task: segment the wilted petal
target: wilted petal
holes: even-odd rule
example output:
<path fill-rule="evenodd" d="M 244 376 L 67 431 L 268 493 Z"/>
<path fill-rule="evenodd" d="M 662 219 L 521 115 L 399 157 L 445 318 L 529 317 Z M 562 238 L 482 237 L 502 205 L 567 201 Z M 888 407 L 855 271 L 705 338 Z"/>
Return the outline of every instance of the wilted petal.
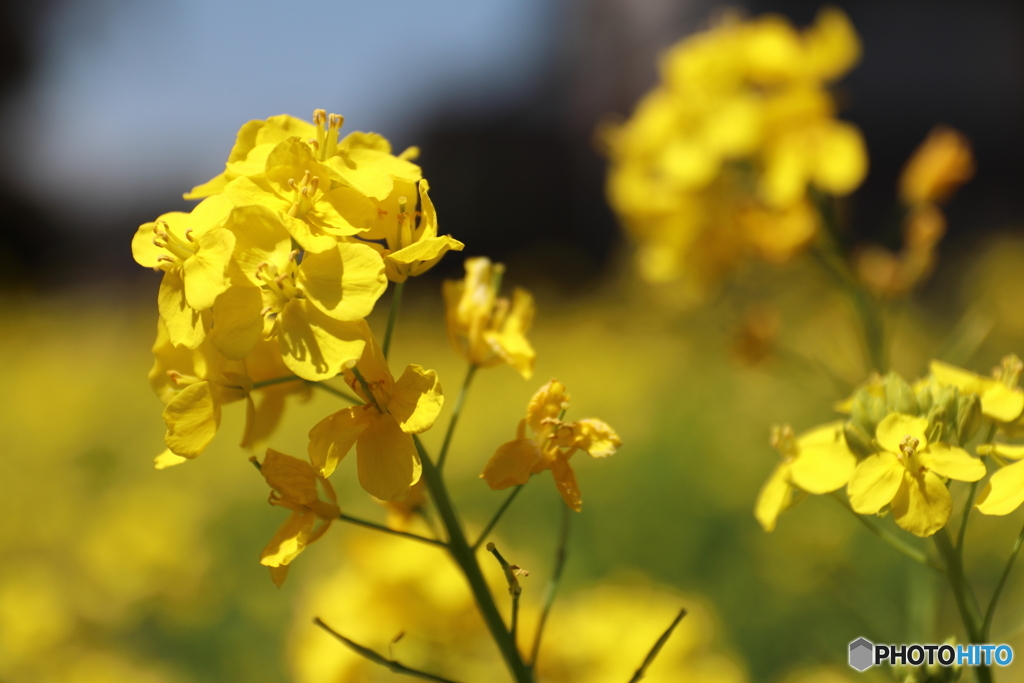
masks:
<path fill-rule="evenodd" d="M 376 409 L 359 406 L 340 410 L 318 422 L 309 432 L 308 455 L 313 466 L 325 478 L 331 475 L 340 461 L 349 452 L 359 436 L 365 430 L 372 420 L 372 414 Z"/>
<path fill-rule="evenodd" d="M 317 519 L 316 514 L 310 511 L 299 513 L 294 511 L 277 531 L 271 540 L 261 553 L 260 561 L 264 566 L 275 567 L 287 565 L 308 545 L 308 540 Z"/>
<path fill-rule="evenodd" d="M 481 476 L 492 490 L 502 490 L 511 486 L 525 484 L 529 479 L 534 468 L 542 459 L 542 455 L 533 440 L 521 438 L 501 445 L 485 466 Z"/>
<path fill-rule="evenodd" d="M 598 419 L 588 418 L 579 421 L 571 425 L 575 445 L 588 453 L 591 457 L 598 458 L 608 457 L 614 454 L 621 445 L 621 441 L 616 432 L 606 423 Z"/>
<path fill-rule="evenodd" d="M 565 503 L 572 509 L 578 513 L 581 509 L 582 505 L 580 492 L 576 480 L 574 472 L 568 460 L 560 457 L 555 459 L 552 465 L 552 474 L 554 478 L 556 486 Z"/>
<path fill-rule="evenodd" d="M 279 452 L 268 448 L 260 470 L 268 485 L 279 493 L 286 500 L 308 506 L 317 500 L 316 483 L 317 479 L 315 470 L 308 462 Z"/>

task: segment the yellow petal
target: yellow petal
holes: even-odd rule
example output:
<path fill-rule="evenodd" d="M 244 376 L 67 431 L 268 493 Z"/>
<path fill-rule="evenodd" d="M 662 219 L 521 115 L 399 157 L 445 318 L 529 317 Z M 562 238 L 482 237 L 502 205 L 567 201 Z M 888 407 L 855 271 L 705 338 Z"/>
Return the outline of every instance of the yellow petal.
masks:
<path fill-rule="evenodd" d="M 175 268 L 165 272 L 158 293 L 158 309 L 172 345 L 196 349 L 206 336 L 201 313 L 189 306 L 185 294 L 185 288 L 180 268 Z"/>
<path fill-rule="evenodd" d="M 297 285 L 317 308 L 336 320 L 349 321 L 362 319 L 371 312 L 377 300 L 383 293 L 387 285 L 383 264 L 379 255 L 371 248 L 365 245 L 345 242 L 337 244 L 337 248 L 317 254 L 307 254 L 300 265 Z"/>
<path fill-rule="evenodd" d="M 356 448 L 359 481 L 364 490 L 380 500 L 390 501 L 403 500 L 408 494 L 411 486 L 420 478 L 422 466 L 411 436 L 402 431 L 394 417 L 389 414 L 376 415 L 357 440 Z"/>
<path fill-rule="evenodd" d="M 615 431 L 607 424 L 600 420 L 589 418 L 578 421 L 572 425 L 574 444 L 588 453 L 591 457 L 598 458 L 608 457 L 614 454 L 621 445 L 621 440 Z"/>
<path fill-rule="evenodd" d="M 982 409 L 983 414 L 999 422 L 1010 422 L 1016 420 L 1024 410 L 1024 394 L 1019 387 L 1010 388 L 999 382 L 993 380 L 981 395 Z"/>
<path fill-rule="evenodd" d="M 984 477 L 987 472 L 986 468 L 982 460 L 971 456 L 968 452 L 960 448 L 943 443 L 935 443 L 929 445 L 927 449 L 919 453 L 919 459 L 924 466 L 940 475 L 956 480 L 972 482 L 977 481 Z"/>
<path fill-rule="evenodd" d="M 891 502 L 899 489 L 906 469 L 892 453 L 884 452 L 866 457 L 856 468 L 848 485 L 847 491 L 852 508 L 860 514 L 875 514 L 883 507 Z"/>
<path fill-rule="evenodd" d="M 572 509 L 577 512 L 581 511 L 582 504 L 581 497 L 574 472 L 567 458 L 557 457 L 552 465 L 552 474 L 554 478 L 556 486 L 565 503 Z"/>
<path fill-rule="evenodd" d="M 140 226 L 133 237 L 131 246 L 134 260 L 140 265 L 149 268 L 158 268 L 162 263 L 157 259 L 168 252 L 154 244 L 156 222 L 148 222 Z"/>
<path fill-rule="evenodd" d="M 849 450 L 842 432 L 842 427 L 832 424 L 797 439 L 798 455 L 790 466 L 790 476 L 793 483 L 802 489 L 813 494 L 822 494 L 837 490 L 849 482 L 857 466 L 856 456 Z"/>
<path fill-rule="evenodd" d="M 952 499 L 943 481 L 935 474 L 928 472 L 920 477 L 914 477 L 907 474 L 892 504 L 892 513 L 895 521 L 902 528 L 920 537 L 927 537 L 932 535 L 944 526 L 948 520 L 952 511 Z"/>
<path fill-rule="evenodd" d="M 185 462 L 187 459 L 181 456 L 174 454 L 170 449 L 166 449 L 154 459 L 155 469 L 162 470 Z"/>
<path fill-rule="evenodd" d="M 541 453 L 532 439 L 517 439 L 500 446 L 485 466 L 481 476 L 492 490 L 501 490 L 512 486 L 526 483 L 529 479 L 532 471 L 542 458 Z"/>
<path fill-rule="evenodd" d="M 234 261 L 250 283 L 257 288 L 265 283 L 256 274 L 262 264 L 269 263 L 281 269 L 288 260 L 291 249 L 291 239 L 277 212 L 266 206 L 258 205 L 240 206 L 233 209 L 223 227 L 235 235 Z M 265 193 L 247 178 L 240 178 L 231 185 L 247 188 L 251 186 L 258 193 Z"/>
<path fill-rule="evenodd" d="M 206 448 L 216 433 L 220 420 L 220 409 L 214 399 L 210 384 L 206 381 L 199 381 L 181 390 L 164 408 L 163 415 L 167 428 L 164 440 L 169 449 L 179 456 L 190 458 L 195 458 Z"/>
<path fill-rule="evenodd" d="M 417 365 L 409 365 L 395 384 L 388 402 L 387 410 L 397 419 L 402 430 L 411 434 L 419 434 L 429 429 L 434 423 L 441 410 L 444 401 L 440 384 L 436 372 L 424 369 Z"/>
<path fill-rule="evenodd" d="M 318 227 L 338 236 L 349 236 L 358 234 L 372 227 L 377 219 L 377 209 L 371 200 L 355 189 L 345 186 L 340 186 L 321 194 L 317 200 L 309 217 L 310 221 L 316 223 Z"/>
<path fill-rule="evenodd" d="M 364 406 L 356 406 L 336 412 L 317 423 L 309 432 L 308 455 L 313 466 L 325 478 L 331 475 L 340 461 L 349 452 L 359 436 L 372 421 L 371 409 Z"/>
<path fill-rule="evenodd" d="M 861 52 L 860 42 L 849 18 L 842 10 L 831 5 L 819 10 L 813 26 L 804 33 L 804 40 L 806 51 L 806 61 L 810 72 L 825 80 L 833 80 L 843 75 L 859 60 Z"/>
<path fill-rule="evenodd" d="M 1001 469 L 993 475 L 980 494 L 977 501 L 976 506 L 982 513 L 990 515 L 1006 515 L 1016 510 L 1024 501 L 1024 462 L 1017 462 Z"/>
<path fill-rule="evenodd" d="M 196 253 L 184 261 L 183 268 L 186 300 L 194 308 L 201 311 L 211 307 L 217 297 L 227 289 L 228 285 L 227 275 L 229 262 L 235 245 L 234 235 L 230 231 L 220 228 L 216 228 L 202 234 L 196 239 L 197 245 Z"/>
<path fill-rule="evenodd" d="M 279 328 L 278 334 L 285 363 L 296 375 L 314 382 L 331 378 L 338 374 L 346 363 L 359 360 L 366 343 L 368 331 L 364 322 L 343 322 L 330 318 L 304 299 L 292 299 L 278 316 Z"/>
<path fill-rule="evenodd" d="M 777 520 L 782 511 L 788 508 L 793 498 L 794 491 L 788 480 L 788 467 L 780 464 L 773 471 L 761 489 L 755 504 L 754 513 L 755 517 L 765 531 L 770 533 L 776 526 Z"/>
<path fill-rule="evenodd" d="M 303 513 L 293 512 L 277 531 L 271 540 L 261 553 L 260 560 L 261 564 L 271 567 L 287 566 L 308 544 L 308 539 L 317 517 L 311 510 Z"/>
<path fill-rule="evenodd" d="M 539 433 L 543 428 L 545 419 L 556 419 L 563 409 L 568 408 L 569 398 L 564 385 L 557 380 L 552 379 L 537 391 L 531 399 L 527 408 L 527 420 L 530 427 L 535 433 Z"/>
<path fill-rule="evenodd" d="M 394 265 L 399 264 L 407 266 L 412 264 L 413 268 L 405 268 L 406 274 L 414 276 L 421 274 L 437 263 L 448 250 L 461 251 L 464 247 L 463 243 L 449 236 L 426 237 L 387 255 L 386 260 Z"/>
<path fill-rule="evenodd" d="M 260 470 L 268 485 L 279 493 L 286 500 L 303 505 L 308 506 L 317 500 L 316 482 L 317 478 L 315 470 L 308 462 L 279 452 L 273 449 L 268 448 Z"/>
<path fill-rule="evenodd" d="M 993 453 L 1001 457 L 1016 460 L 1024 459 L 1024 445 L 1018 445 L 999 443 L 993 443 L 991 444 L 982 444 L 977 447 L 977 451 L 979 455 L 984 455 Z"/>
<path fill-rule="evenodd" d="M 535 352 L 526 336 L 532 324 L 535 308 L 533 297 L 525 290 L 516 288 L 513 293 L 511 307 L 500 331 L 484 333 L 484 337 L 494 352 L 517 371 L 526 380 L 532 376 L 535 358 Z"/>
<path fill-rule="evenodd" d="M 876 439 L 885 450 L 891 453 L 900 453 L 899 447 L 905 437 L 909 436 L 919 441 L 918 449 L 924 449 L 928 444 L 925 434 L 928 423 L 927 418 L 921 418 L 899 413 L 891 413 L 880 422 L 876 430 Z"/>
<path fill-rule="evenodd" d="M 217 298 L 212 313 L 213 324 L 209 337 L 212 344 L 228 359 L 239 360 L 246 358 L 259 340 L 262 334 L 264 321 L 260 313 L 262 305 L 262 297 L 259 289 L 250 287 L 231 287 Z"/>
<path fill-rule="evenodd" d="M 834 122 L 823 130 L 821 138 L 818 142 L 817 157 L 813 172 L 812 179 L 816 186 L 825 191 L 838 196 L 847 195 L 859 186 L 866 175 L 868 160 L 864 142 L 859 130 L 853 125 L 843 122 Z"/>

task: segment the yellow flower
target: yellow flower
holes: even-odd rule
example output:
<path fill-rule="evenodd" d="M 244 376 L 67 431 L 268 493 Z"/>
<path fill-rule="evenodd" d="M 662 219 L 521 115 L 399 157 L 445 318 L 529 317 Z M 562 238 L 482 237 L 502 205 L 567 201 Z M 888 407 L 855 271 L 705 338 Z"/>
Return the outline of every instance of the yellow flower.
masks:
<path fill-rule="evenodd" d="M 392 155 L 389 142 L 377 134 L 356 132 L 339 141 L 338 136 L 344 120 L 341 116 L 319 109 L 314 111 L 312 124 L 288 115 L 273 116 L 264 121 L 258 120 L 249 121 L 241 127 L 223 173 L 185 194 L 186 199 L 202 198 L 223 192 L 229 183 L 236 178 L 260 176 L 266 170 L 268 158 L 278 144 L 294 138 L 307 145 L 313 152 L 317 160 L 327 163 L 333 179 L 351 187 L 367 197 L 383 199 L 391 193 L 394 178 L 415 181 L 421 177 L 419 167 L 410 162 L 418 153 L 414 147 L 397 156 Z"/>
<path fill-rule="evenodd" d="M 239 234 L 239 242 L 247 245 L 236 257 L 238 283 L 219 297 L 213 308 L 213 343 L 229 358 L 244 359 L 261 336 L 278 339 L 284 361 L 290 370 L 304 379 L 318 381 L 335 376 L 346 362 L 357 359 L 362 353 L 367 332 L 363 318 L 368 315 L 387 284 L 380 257 L 367 245 L 343 242 L 324 252 L 303 254 L 299 263 L 300 252 L 287 250 L 288 238 L 275 213 L 259 205 L 233 209 L 227 225 Z"/>
<path fill-rule="evenodd" d="M 457 353 L 477 367 L 491 367 L 504 363 L 509 364 L 527 380 L 532 376 L 535 353 L 526 336 L 531 326 L 535 310 L 533 297 L 525 290 L 515 287 L 511 301 L 497 296 L 504 271 L 504 264 L 493 264 L 486 257 L 474 257 L 465 261 L 466 277 L 460 281 L 445 280 L 443 290 L 446 308 L 446 326 L 450 342 Z"/>
<path fill-rule="evenodd" d="M 208 341 L 193 350 L 172 344 L 165 326 L 159 322 L 157 338 L 153 347 L 155 362 L 149 374 L 151 385 L 165 405 L 163 416 L 167 429 L 164 440 L 168 450 L 157 458 L 156 466 L 160 469 L 197 457 L 207 446 L 215 435 L 220 423 L 222 406 L 243 399 L 247 401 L 247 432 L 252 423 L 254 409 L 249 393 L 253 384 L 242 363 L 225 359 Z"/>
<path fill-rule="evenodd" d="M 1024 365 L 1015 355 L 1009 355 L 1004 358 L 1001 367 L 995 369 L 996 378 L 987 378 L 934 359 L 930 365 L 931 375 L 939 384 L 956 387 L 963 393 L 971 393 L 979 395 L 983 415 L 999 423 L 1011 423 L 1021 418 L 1024 411 L 1024 391 L 1017 384 Z"/>
<path fill-rule="evenodd" d="M 380 500 L 396 501 L 405 499 L 421 475 L 422 465 L 411 435 L 424 432 L 432 426 L 443 406 L 443 395 L 436 373 L 410 364 L 396 382 L 375 339 L 371 337 L 355 369 L 366 383 L 365 388 L 351 368 L 345 370 L 344 379 L 366 403 L 339 411 L 322 420 L 309 431 L 309 459 L 323 477 L 329 476 L 354 444 L 356 448 L 358 476 L 363 489 Z"/>
<path fill-rule="evenodd" d="M 551 471 L 560 494 L 567 505 L 575 511 L 581 510 L 581 497 L 569 459 L 578 450 L 583 450 L 593 457 L 602 458 L 613 455 L 622 443 L 612 427 L 599 420 L 590 418 L 573 423 L 565 423 L 558 417 L 569 407 L 569 397 L 564 386 L 556 380 L 551 380 L 533 396 L 527 407 L 527 416 L 518 425 L 516 439 L 500 446 L 486 465 L 481 476 L 492 490 L 499 490 L 526 483 L 531 475 L 547 470 Z M 533 436 L 527 436 L 527 426 Z"/>
<path fill-rule="evenodd" d="M 980 493 L 975 505 L 982 513 L 990 515 L 1006 515 L 1017 509 L 1024 501 L 1024 446 L 998 443 L 977 446 L 979 455 L 989 455 L 1001 465 L 1001 469 L 994 473 Z M 1018 461 L 1012 464 L 1005 464 L 1003 458 Z"/>
<path fill-rule="evenodd" d="M 953 504 L 944 478 L 966 481 L 977 481 L 987 473 L 982 461 L 971 456 L 963 449 L 940 442 L 930 443 L 926 435 L 929 420 L 900 413 L 891 413 L 880 422 L 876 431 L 876 440 L 881 449 L 877 453 L 867 456 L 857 467 L 848 485 L 848 493 L 853 510 L 862 514 L 876 514 L 889 503 L 896 523 L 902 528 L 921 537 L 930 536 L 943 527 L 949 518 Z"/>
<path fill-rule="evenodd" d="M 901 200 L 908 205 L 940 203 L 949 197 L 961 185 L 973 176 L 975 169 L 970 143 L 962 133 L 945 126 L 938 126 L 932 130 L 905 165 L 899 180 L 899 192 Z"/>
<path fill-rule="evenodd" d="M 767 533 L 773 531 L 781 513 L 799 501 L 800 492 L 822 494 L 837 490 L 848 483 L 856 466 L 856 458 L 847 445 L 843 432 L 843 422 L 837 421 L 815 427 L 796 438 L 790 425 L 772 428 L 771 443 L 783 458 L 763 486 L 756 501 L 754 515 Z"/>
<path fill-rule="evenodd" d="M 431 268 L 450 250 L 462 251 L 464 244 L 448 235 L 438 236 L 438 227 L 436 211 L 428 195 L 429 186 L 426 180 L 420 180 L 418 186 L 408 182 L 397 181 L 394 190 L 387 200 L 378 203 L 378 220 L 374 227 L 358 236 L 360 240 L 375 241 L 370 244 L 381 252 L 384 259 L 386 276 L 393 282 L 403 282 L 409 277 L 420 275 Z M 416 212 L 414 195 L 418 190 L 420 210 Z"/>
<path fill-rule="evenodd" d="M 205 325 L 201 312 L 211 308 L 215 299 L 229 287 L 228 269 L 235 244 L 234 233 L 220 226 L 228 214 L 231 205 L 216 198 L 202 202 L 191 213 L 173 212 L 162 215 L 157 220 L 141 225 L 132 240 L 133 257 L 140 265 L 164 271 L 158 295 L 158 307 L 173 344 L 196 348 L 205 337 Z"/>
<path fill-rule="evenodd" d="M 261 398 L 255 402 L 252 424 L 241 447 L 252 447 L 266 442 L 276 429 L 283 414 L 285 400 L 290 396 L 297 396 L 302 401 L 308 400 L 312 392 L 311 384 L 297 378 L 290 381 L 270 384 L 257 390 Z M 283 359 L 280 346 L 275 340 L 264 340 L 260 339 L 243 361 L 247 374 L 254 384 L 286 377 L 292 374 Z"/>
<path fill-rule="evenodd" d="M 269 499 L 270 504 L 291 510 L 291 514 L 261 553 L 260 563 L 270 568 L 272 580 L 279 588 L 285 581 L 290 563 L 308 546 L 321 538 L 340 513 L 335 492 L 330 482 L 318 474 L 310 464 L 297 458 L 269 449 L 259 470 L 272 490 Z M 329 502 L 320 501 L 317 488 L 319 482 Z"/>

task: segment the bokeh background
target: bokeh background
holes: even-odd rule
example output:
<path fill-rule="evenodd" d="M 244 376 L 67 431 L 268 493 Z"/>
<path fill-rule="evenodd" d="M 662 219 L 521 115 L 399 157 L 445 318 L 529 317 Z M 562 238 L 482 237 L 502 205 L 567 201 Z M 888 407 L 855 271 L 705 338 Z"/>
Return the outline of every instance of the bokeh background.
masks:
<path fill-rule="evenodd" d="M 600 416 L 618 429 L 626 444 L 612 460 L 577 463 L 585 510 L 574 518 L 562 611 L 552 616 L 553 653 L 587 650 L 560 632 L 621 646 L 628 671 L 668 621 L 663 605 L 674 600 L 699 611 L 678 647 L 718 652 L 706 680 L 841 680 L 846 644 L 861 635 L 877 642 L 936 641 L 959 631 L 950 597 L 928 576 L 885 547 L 828 498 L 808 501 L 783 518 L 775 534 L 763 534 L 749 511 L 776 457 L 766 442 L 770 424 L 789 421 L 799 430 L 831 418 L 831 404 L 864 377 L 858 338 L 848 306 L 811 263 L 749 268 L 730 293 L 698 311 L 675 311 L 635 278 L 627 244 L 603 198 L 605 165 L 593 138 L 600 121 L 625 116 L 657 77 L 656 57 L 676 39 L 707 26 L 726 4 L 677 0 L 528 0 L 338 3 L 295 8 L 262 0 L 51 0 L 0 4 L 0 439 L 6 483 L 0 504 L 0 681 L 260 681 L 402 680 L 386 672 L 337 674 L 341 649 L 308 626 L 313 614 L 330 614 L 383 649 L 396 628 L 410 630 L 394 647 L 398 657 L 435 642 L 431 618 L 460 634 L 459 602 L 391 625 L 373 591 L 402 596 L 401 588 L 362 585 L 353 567 L 404 566 L 413 576 L 445 572 L 443 559 L 376 548 L 368 532 L 339 525 L 301 557 L 284 589 L 276 590 L 256 558 L 282 516 L 265 502 L 266 486 L 236 444 L 241 416 L 229 410 L 217 441 L 198 461 L 160 473 L 151 469 L 165 427 L 147 381 L 159 277 L 135 265 L 128 244 L 138 224 L 187 205 L 180 193 L 218 173 L 241 122 L 287 112 L 307 119 L 316 106 L 346 115 L 346 130 L 376 130 L 400 148 L 418 144 L 442 227 L 468 245 L 409 287 L 394 360 L 436 367 L 451 397 L 463 372 L 444 340 L 439 279 L 460 276 L 463 256 L 485 254 L 509 264 L 507 280 L 533 289 L 538 299 L 536 381 L 524 382 L 506 367 L 480 374 L 455 443 L 450 470 L 465 517 L 480 524 L 502 500 L 475 478 L 492 449 L 511 437 L 526 401 L 543 380 L 557 375 L 575 396 L 571 417 Z M 1024 351 L 1024 9 L 1016 2 L 844 2 L 864 44 L 864 60 L 841 85 L 842 115 L 863 129 L 871 158 L 870 178 L 851 199 L 849 240 L 899 244 L 898 222 L 891 219 L 895 181 L 903 162 L 935 123 L 951 124 L 972 139 L 979 171 L 948 207 L 949 228 L 936 274 L 914 300 L 889 311 L 896 369 L 913 378 L 936 353 L 984 373 L 1003 353 Z M 532 570 L 526 592 L 538 599 L 551 568 L 561 505 L 549 480 L 537 478 L 498 528 L 507 554 Z M 969 568 L 987 596 L 1022 520 L 973 517 Z M 735 331 L 748 307 L 771 302 L 784 322 L 776 350 L 754 364 L 736 354 Z M 336 406 L 318 396 L 291 409 L 271 446 L 301 456 L 309 426 Z M 1024 581 L 1014 580 L 1003 601 L 993 635 L 1024 650 Z M 752 14 L 777 10 L 802 26 L 813 20 L 817 2 L 729 3 Z M 342 473 L 342 507 L 379 520 L 385 514 Z M 633 614 L 618 611 L 609 584 L 642 595 Z M 604 617 L 608 631 L 586 633 L 578 626 Z M 635 648 L 622 634 L 643 634 Z"/>

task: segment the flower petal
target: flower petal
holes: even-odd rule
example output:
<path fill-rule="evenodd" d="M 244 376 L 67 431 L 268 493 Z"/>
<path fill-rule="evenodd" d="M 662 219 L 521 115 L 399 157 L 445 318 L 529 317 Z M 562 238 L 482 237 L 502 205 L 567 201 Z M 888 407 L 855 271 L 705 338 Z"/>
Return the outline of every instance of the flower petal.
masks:
<path fill-rule="evenodd" d="M 919 453 L 919 458 L 922 464 L 938 474 L 951 479 L 972 482 L 977 481 L 984 477 L 987 472 L 984 462 L 978 458 L 973 457 L 966 451 L 960 448 L 943 443 L 930 444 L 927 449 Z"/>
<path fill-rule="evenodd" d="M 260 563 L 266 566 L 275 567 L 288 565 L 308 544 L 308 540 L 317 517 L 311 510 L 303 513 L 293 512 L 277 531 L 271 540 L 261 553 Z"/>
<path fill-rule="evenodd" d="M 606 423 L 598 419 L 588 418 L 579 421 L 571 425 L 573 432 L 574 444 L 588 453 L 591 457 L 598 458 L 608 457 L 614 454 L 621 445 L 621 440 L 615 431 Z"/>
<path fill-rule="evenodd" d="M 409 365 L 394 385 L 388 404 L 387 409 L 398 421 L 402 430 L 411 434 L 419 434 L 429 429 L 434 423 L 443 405 L 444 399 L 437 375 L 433 370 L 424 370 L 420 365 Z"/>
<path fill-rule="evenodd" d="M 389 414 L 376 415 L 359 437 L 356 445 L 359 482 L 365 490 L 379 500 L 392 501 L 403 500 L 408 494 L 411 486 L 420 478 L 422 466 L 411 436 L 402 431 L 394 417 Z"/>
<path fill-rule="evenodd" d="M 832 430 L 831 440 L 806 443 L 798 437 L 798 455 L 790 466 L 790 476 L 793 483 L 800 488 L 812 494 L 822 494 L 837 490 L 849 482 L 857 466 L 857 459 L 848 447 L 840 427 Z"/>
<path fill-rule="evenodd" d="M 552 379 L 539 389 L 530 400 L 527 409 L 527 421 L 534 433 L 540 433 L 544 426 L 544 419 L 556 419 L 563 409 L 568 408 L 569 396 L 564 385 L 560 381 Z"/>
<path fill-rule="evenodd" d="M 875 514 L 884 506 L 892 501 L 900 487 L 905 471 L 904 467 L 895 456 L 888 452 L 884 452 L 866 457 L 856 468 L 848 485 L 847 491 L 853 510 L 861 514 Z"/>
<path fill-rule="evenodd" d="M 559 457 L 554 460 L 552 467 L 552 474 L 554 478 L 556 486 L 561 496 L 567 505 L 576 512 L 580 512 L 582 505 L 581 496 L 575 476 L 574 472 L 568 460 L 564 458 Z"/>
<path fill-rule="evenodd" d="M 191 349 L 197 348 L 205 337 L 205 330 L 201 314 L 190 306 L 186 300 L 184 284 L 180 268 L 174 268 L 165 272 L 158 293 L 158 308 L 161 319 L 164 323 L 171 343 L 176 346 L 184 346 Z"/>
<path fill-rule="evenodd" d="M 264 319 L 260 314 L 262 299 L 260 290 L 252 287 L 231 287 L 218 297 L 212 311 L 212 328 L 209 335 L 211 343 L 228 359 L 241 360 L 247 357 L 261 337 L 263 331 Z"/>
<path fill-rule="evenodd" d="M 342 322 L 329 317 L 304 299 L 292 299 L 278 316 L 279 328 L 278 334 L 284 361 L 290 370 L 304 379 L 315 381 L 328 379 L 338 374 L 347 362 L 358 360 L 363 352 L 369 332 L 364 322 Z"/>
<path fill-rule="evenodd" d="M 529 479 L 534 468 L 543 458 L 533 439 L 517 439 L 500 446 L 487 463 L 481 476 L 492 490 L 501 490 L 516 485 L 525 484 Z"/>
<path fill-rule="evenodd" d="M 317 308 L 336 320 L 351 321 L 364 318 L 371 312 L 377 300 L 383 293 L 387 285 L 383 263 L 379 255 L 370 246 L 345 242 L 332 249 L 316 254 L 306 254 L 299 268 L 297 285 Z"/>
<path fill-rule="evenodd" d="M 228 267 L 235 245 L 235 238 L 233 233 L 222 228 L 215 228 L 196 237 L 197 252 L 183 262 L 183 273 L 186 299 L 195 310 L 204 310 L 212 306 L 216 298 L 226 290 L 229 284 L 227 275 Z"/>
<path fill-rule="evenodd" d="M 777 520 L 782 511 L 788 508 L 793 498 L 794 491 L 788 480 L 788 467 L 781 464 L 774 469 L 760 491 L 754 509 L 754 516 L 766 532 L 772 532 L 776 526 Z"/>
<path fill-rule="evenodd" d="M 1024 462 L 1018 462 L 1007 466 L 994 473 L 979 496 L 976 505 L 979 511 L 988 515 L 1006 515 L 1016 510 L 1024 501 Z"/>
<path fill-rule="evenodd" d="M 316 472 L 308 462 L 292 456 L 281 453 L 273 449 L 268 448 L 260 470 L 268 485 L 279 493 L 286 500 L 303 505 L 308 506 L 317 500 L 316 482 L 317 478 Z"/>
<path fill-rule="evenodd" d="M 336 412 L 317 423 L 309 432 L 308 455 L 313 466 L 325 478 L 331 475 L 340 461 L 349 452 L 359 436 L 369 425 L 372 420 L 372 414 L 376 409 L 363 406 L 356 406 Z"/>
<path fill-rule="evenodd" d="M 935 473 L 927 472 L 919 478 L 907 474 L 892 504 L 893 518 L 900 527 L 920 537 L 927 537 L 932 535 L 944 526 L 948 520 L 952 511 L 952 499 L 943 481 Z"/>
<path fill-rule="evenodd" d="M 220 409 L 214 399 L 210 384 L 206 381 L 199 381 L 184 388 L 164 407 L 163 416 L 167 429 L 164 440 L 169 449 L 177 455 L 188 458 L 195 458 L 206 448 L 216 433 L 220 420 Z"/>
<path fill-rule="evenodd" d="M 174 454 L 170 449 L 166 449 L 154 459 L 154 465 L 156 470 L 162 470 L 182 463 L 187 461 L 187 458 Z"/>
<path fill-rule="evenodd" d="M 876 430 L 876 437 L 880 445 L 887 451 L 891 453 L 900 453 L 899 447 L 904 438 L 909 436 L 918 440 L 920 449 L 924 449 L 928 443 L 925 435 L 928 423 L 927 418 L 921 418 L 899 413 L 891 413 L 880 422 Z"/>
<path fill-rule="evenodd" d="M 1016 387 L 1012 389 L 999 382 L 992 381 L 981 396 L 983 414 L 999 422 L 1010 422 L 1017 419 L 1024 410 L 1024 391 Z"/>

